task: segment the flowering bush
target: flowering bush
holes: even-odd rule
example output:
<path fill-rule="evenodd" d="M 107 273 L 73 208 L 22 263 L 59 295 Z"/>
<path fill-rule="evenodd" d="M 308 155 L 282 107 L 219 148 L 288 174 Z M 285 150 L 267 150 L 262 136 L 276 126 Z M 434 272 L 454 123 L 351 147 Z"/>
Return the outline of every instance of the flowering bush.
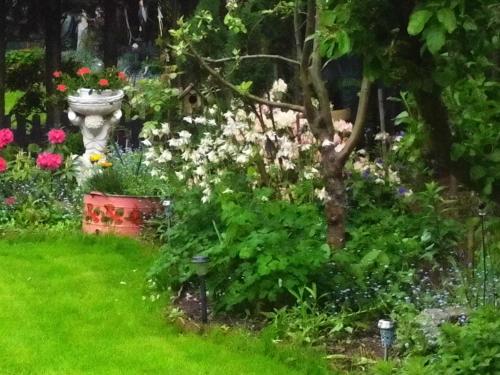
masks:
<path fill-rule="evenodd" d="M 18 151 L 14 148 L 10 148 L 4 151 L 4 157 L 0 157 L 0 225 L 12 223 L 19 225 L 34 225 L 54 222 L 77 217 L 73 214 L 80 204 L 75 201 L 80 196 L 76 184 L 73 157 L 64 158 L 65 147 L 62 143 L 66 137 L 64 131 L 59 129 L 50 130 L 48 137 L 51 144 L 45 152 L 39 152 L 36 158 L 31 154 L 38 146 L 30 147 L 31 152 Z M 4 149 L 15 140 L 12 133 L 9 129 L 1 129 L 0 135 Z"/>
<path fill-rule="evenodd" d="M 53 72 L 53 76 L 57 91 L 62 95 L 73 94 L 80 88 L 85 88 L 100 91 L 109 89 L 112 90 L 122 89 L 126 85 L 127 78 L 124 72 L 116 70 L 115 68 L 109 68 L 101 72 L 92 72 L 90 68 L 86 67 L 81 67 L 76 71 L 76 75 L 72 75 L 57 71 Z"/>

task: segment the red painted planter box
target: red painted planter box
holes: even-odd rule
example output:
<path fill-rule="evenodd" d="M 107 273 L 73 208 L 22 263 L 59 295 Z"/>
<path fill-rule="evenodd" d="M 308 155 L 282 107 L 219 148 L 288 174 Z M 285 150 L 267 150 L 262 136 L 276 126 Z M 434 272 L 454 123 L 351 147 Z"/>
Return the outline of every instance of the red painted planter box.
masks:
<path fill-rule="evenodd" d="M 140 197 L 121 195 L 108 195 L 98 192 L 92 192 L 84 196 L 84 208 L 82 229 L 84 233 L 95 234 L 106 233 L 110 233 L 118 235 L 133 237 L 140 235 L 145 220 L 162 212 L 162 206 L 159 198 L 145 197 Z"/>

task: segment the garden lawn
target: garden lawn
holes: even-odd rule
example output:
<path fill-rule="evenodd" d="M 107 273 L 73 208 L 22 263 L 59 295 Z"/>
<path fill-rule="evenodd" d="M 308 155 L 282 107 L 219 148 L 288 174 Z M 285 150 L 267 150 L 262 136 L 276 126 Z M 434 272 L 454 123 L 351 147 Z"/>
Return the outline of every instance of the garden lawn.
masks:
<path fill-rule="evenodd" d="M 166 324 L 162 316 L 165 301 L 152 302 L 149 298 L 143 300 L 146 271 L 152 260 L 152 250 L 133 241 L 107 237 L 86 237 L 75 234 L 62 235 L 58 238 L 45 234 L 3 235 L 0 240 L 0 374 L 108 374 L 221 374 L 326 374 L 323 362 L 291 351 L 285 352 L 242 332 L 228 334 L 220 330 L 205 336 L 182 334 Z"/>

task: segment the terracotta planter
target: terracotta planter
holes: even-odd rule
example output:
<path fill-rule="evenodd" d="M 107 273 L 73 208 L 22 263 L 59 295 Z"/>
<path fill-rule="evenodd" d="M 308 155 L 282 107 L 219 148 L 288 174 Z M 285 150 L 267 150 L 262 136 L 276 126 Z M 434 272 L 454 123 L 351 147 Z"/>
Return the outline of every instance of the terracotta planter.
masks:
<path fill-rule="evenodd" d="M 140 197 L 120 195 L 108 195 L 98 192 L 92 192 L 84 196 L 84 208 L 82 229 L 84 233 L 96 234 L 105 233 L 112 233 L 118 235 L 135 237 L 141 233 L 145 219 L 149 218 L 162 212 L 162 206 L 159 198 L 147 197 Z"/>

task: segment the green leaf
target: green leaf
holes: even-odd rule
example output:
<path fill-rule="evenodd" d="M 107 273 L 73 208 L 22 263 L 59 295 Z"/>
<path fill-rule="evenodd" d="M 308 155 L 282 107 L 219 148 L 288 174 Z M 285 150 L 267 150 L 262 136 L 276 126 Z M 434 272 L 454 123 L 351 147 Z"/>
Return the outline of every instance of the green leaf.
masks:
<path fill-rule="evenodd" d="M 426 31 L 425 36 L 427 47 L 431 53 L 435 54 L 444 46 L 446 39 L 444 29 L 435 26 Z"/>
<path fill-rule="evenodd" d="M 489 155 L 488 159 L 489 159 L 494 162 L 500 162 L 500 150 L 495 150 Z"/>
<path fill-rule="evenodd" d="M 486 171 L 484 167 L 477 165 L 476 165 L 472 167 L 470 171 L 471 177 L 474 180 L 478 180 L 485 176 L 486 175 Z"/>
<path fill-rule="evenodd" d="M 456 28 L 457 27 L 457 23 L 455 15 L 451 8 L 443 8 L 437 11 L 437 17 L 440 23 L 445 27 L 448 32 L 448 33 L 452 33 Z"/>
<path fill-rule="evenodd" d="M 417 35 L 421 33 L 429 19 L 431 18 L 432 14 L 429 10 L 421 10 L 411 13 L 410 20 L 407 28 L 408 34 L 413 35 Z"/>

